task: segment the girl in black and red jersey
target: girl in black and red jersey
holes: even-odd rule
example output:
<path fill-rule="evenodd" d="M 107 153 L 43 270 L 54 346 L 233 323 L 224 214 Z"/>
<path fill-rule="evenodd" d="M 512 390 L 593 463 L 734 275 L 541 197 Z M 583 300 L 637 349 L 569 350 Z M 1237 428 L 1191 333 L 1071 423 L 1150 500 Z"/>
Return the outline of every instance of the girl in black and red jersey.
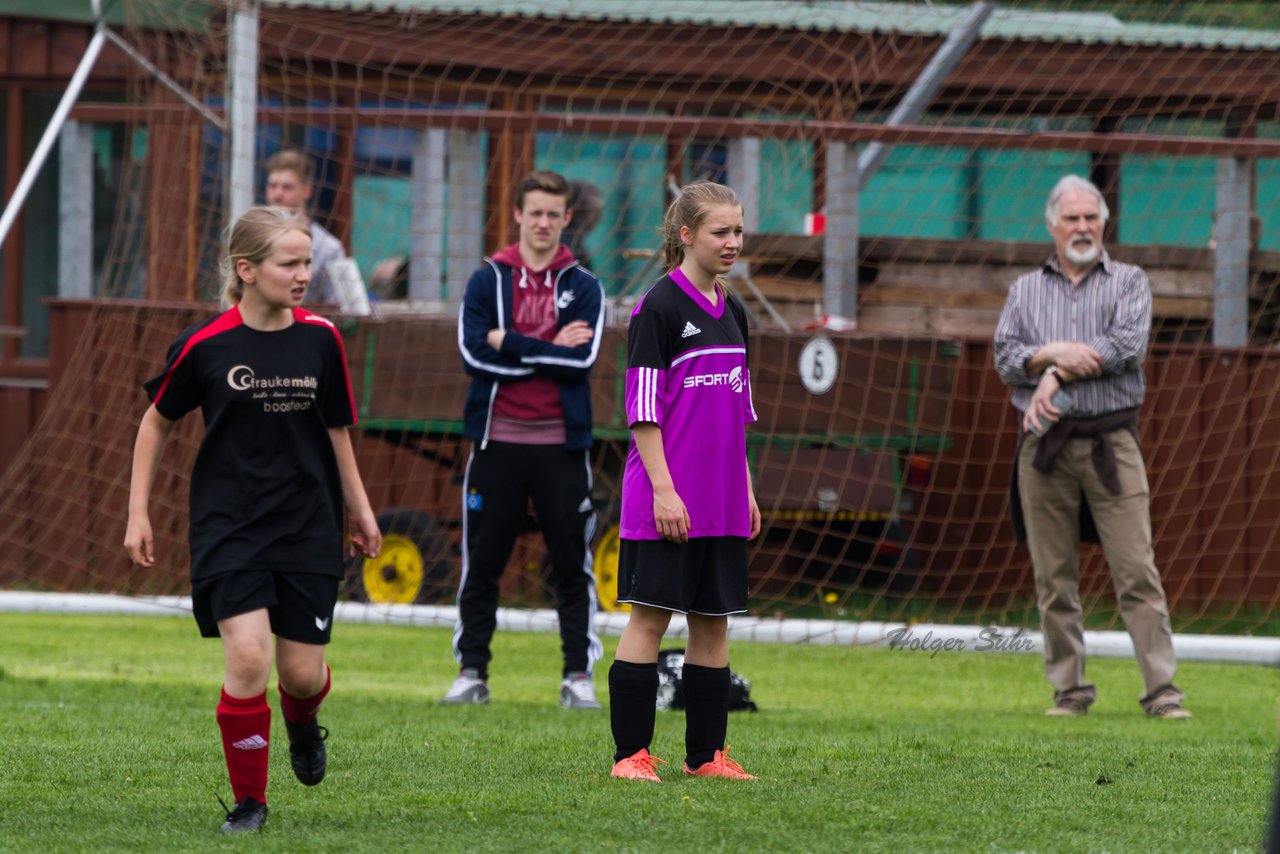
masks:
<path fill-rule="evenodd" d="M 686 705 L 685 773 L 692 776 L 755 779 L 727 754 L 726 736 L 730 683 L 727 634 L 728 615 L 746 611 L 748 598 L 748 541 L 760 533 L 760 515 L 746 460 L 746 426 L 757 419 L 751 400 L 745 310 L 718 279 L 734 265 L 742 249 L 743 209 L 732 189 L 710 181 L 684 186 L 664 218 L 664 254 L 668 272 L 637 302 L 628 326 L 625 407 L 633 438 L 623 475 L 619 564 L 619 601 L 633 605 L 609 674 L 615 777 L 661 782 L 655 768 L 662 761 L 648 751 L 654 734 L 658 650 L 673 613 L 686 614 L 688 639 L 682 672 Z"/>
<path fill-rule="evenodd" d="M 381 535 L 361 481 L 347 429 L 357 421 L 341 338 L 332 323 L 300 307 L 310 279 L 310 238 L 306 223 L 286 208 L 264 207 L 250 209 L 232 227 L 224 273 L 230 310 L 184 331 L 170 348 L 164 372 L 144 384 L 152 403 L 142 418 L 135 445 L 125 549 L 138 565 L 155 566 L 154 538 L 148 512 L 149 495 L 167 437 L 175 421 L 199 406 L 206 426 L 191 478 L 189 533 L 193 611 L 202 636 L 222 638 L 226 670 L 217 716 L 236 807 L 228 813 L 222 832 L 257 831 L 264 825 L 271 714 L 265 695 L 271 670 L 273 634 L 281 703 L 294 773 L 304 785 L 317 785 L 325 775 L 327 730 L 317 724 L 316 713 L 331 684 L 325 656 L 343 564 L 343 504 L 352 518 L 352 549 L 374 557 L 381 547 Z"/>

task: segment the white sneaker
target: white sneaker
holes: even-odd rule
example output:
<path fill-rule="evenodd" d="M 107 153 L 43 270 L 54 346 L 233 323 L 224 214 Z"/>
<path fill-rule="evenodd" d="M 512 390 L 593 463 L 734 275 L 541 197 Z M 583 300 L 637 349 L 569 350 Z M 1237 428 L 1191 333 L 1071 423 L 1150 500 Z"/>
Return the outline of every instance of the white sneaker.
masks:
<path fill-rule="evenodd" d="M 574 672 L 566 676 L 562 682 L 560 693 L 560 704 L 563 708 L 582 709 L 602 709 L 601 705 L 596 698 L 591 674 L 584 672 Z"/>
<path fill-rule="evenodd" d="M 479 678 L 479 672 L 474 668 L 464 668 L 459 673 L 446 694 L 441 700 L 439 704 L 487 704 L 489 700 L 489 689 L 485 680 Z"/>

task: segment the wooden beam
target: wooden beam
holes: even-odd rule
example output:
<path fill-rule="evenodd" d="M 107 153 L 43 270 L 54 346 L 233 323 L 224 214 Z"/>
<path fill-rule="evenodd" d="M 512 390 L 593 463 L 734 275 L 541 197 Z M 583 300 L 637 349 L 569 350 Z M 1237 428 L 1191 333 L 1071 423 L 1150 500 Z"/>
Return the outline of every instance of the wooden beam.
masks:
<path fill-rule="evenodd" d="M 1027 268 L 1042 264 L 1052 252 L 1051 242 L 969 241 L 869 236 L 861 240 L 860 255 L 862 265 L 881 266 L 889 262 L 909 261 L 918 263 L 1003 265 Z M 1149 245 L 1123 245 L 1112 248 L 1116 259 L 1137 265 L 1149 271 L 1153 269 L 1198 271 L 1210 276 L 1213 267 L 1212 252 L 1209 248 Z M 822 238 L 818 236 L 760 234 L 751 236 L 746 246 L 746 255 L 763 259 L 782 259 L 820 263 L 822 259 Z M 1280 252 L 1254 250 L 1250 257 L 1250 268 L 1255 271 L 1280 271 Z"/>
<path fill-rule="evenodd" d="M 199 299 L 198 288 L 201 244 L 199 223 L 203 204 L 200 191 L 201 173 L 202 128 L 198 122 L 192 121 L 187 124 L 187 158 L 186 165 L 187 185 L 185 214 L 188 222 L 194 225 L 187 230 L 185 253 L 185 289 L 187 301 L 194 302 Z M 217 286 L 219 294 L 223 286 L 220 276 Z"/>
<path fill-rule="evenodd" d="M 328 212 L 326 220 L 331 231 L 348 251 L 352 248 L 352 240 L 354 209 L 354 185 L 356 170 L 355 157 L 357 126 L 357 119 L 353 116 L 347 121 L 335 124 L 336 148 L 334 160 L 336 167 L 336 176 L 333 204 Z"/>
<path fill-rule="evenodd" d="M 3 251 L 3 303 L 0 319 L 7 326 L 20 326 L 22 322 L 23 247 L 24 217 L 19 213 L 9 232 Z M 5 149 L 6 198 L 12 198 L 15 193 L 26 162 L 24 144 L 26 134 L 24 102 L 26 89 L 21 85 L 11 84 L 7 90 L 7 142 Z M 4 362 L 12 362 L 20 355 L 20 341 L 13 337 L 5 337 L 0 351 Z"/>
<path fill-rule="evenodd" d="M 1091 152 L 1089 180 L 1100 190 L 1111 215 L 1104 228 L 1103 237 L 1104 244 L 1113 244 L 1118 241 L 1119 223 L 1121 215 L 1120 200 L 1121 161 L 1119 156 L 1113 153 Z M 1120 119 L 1110 116 L 1104 116 L 1096 121 L 1094 127 L 1095 133 L 1104 134 L 1116 133 L 1120 125 Z"/>
<path fill-rule="evenodd" d="M 89 27 L 60 24 L 52 26 L 49 68 L 50 76 L 70 78 L 75 72 L 88 46 L 92 31 Z"/>
<path fill-rule="evenodd" d="M 1002 310 L 1005 300 L 1005 294 L 988 290 L 896 286 L 892 287 L 870 286 L 862 290 L 862 305 L 899 306 L 936 306 L 946 308 L 957 308 L 991 310 L 997 313 Z M 1159 317 L 1179 317 L 1199 319 L 1210 319 L 1213 315 L 1213 302 L 1212 298 L 1187 297 L 1153 297 L 1153 315 Z"/>
<path fill-rule="evenodd" d="M 856 85 L 864 107 L 892 104 L 918 74 L 944 38 L 908 33 L 837 32 L 770 27 L 690 26 L 641 21 L 548 20 L 514 16 L 443 14 L 420 18 L 407 30 L 399 13 L 339 12 L 317 16 L 313 9 L 274 8 L 263 11 L 264 41 L 279 45 L 282 56 L 324 56 L 334 63 L 410 69 L 423 76 L 468 79 L 486 73 L 523 87 L 537 80 L 612 80 L 620 93 L 660 78 L 673 94 L 720 90 L 752 95 L 792 92 L 795 107 L 843 85 Z M 1182 45 L 982 39 L 967 52 L 936 99 L 947 110 L 977 102 L 1004 115 L 1075 113 L 1084 105 L 1092 115 L 1132 113 L 1136 104 L 1149 114 L 1171 115 L 1187 102 L 1218 112 L 1242 103 L 1275 104 L 1278 96 L 1272 81 L 1280 77 L 1280 51 Z M 423 67 L 423 44 L 431 44 L 431 66 Z M 856 80 L 849 57 L 858 57 Z"/>
<path fill-rule="evenodd" d="M 621 136 L 686 134 L 710 141 L 750 136 L 772 139 L 841 141 L 851 143 L 875 141 L 920 145 L 974 147 L 1014 150 L 1052 150 L 1196 157 L 1249 157 L 1280 158 L 1280 139 L 1215 138 L 1119 133 L 1103 136 L 1087 132 L 1026 132 L 1006 129 L 917 125 L 887 126 L 864 122 L 794 121 L 726 118 L 546 113 L 529 111 L 446 109 L 429 111 L 395 107 L 266 107 L 259 110 L 260 122 L 322 124 L 346 120 L 392 123 L 408 128 L 440 127 L 503 132 L 524 137 L 525 154 L 532 151 L 532 135 L 539 131 L 566 133 L 596 133 Z M 71 117 L 87 121 L 152 121 L 164 113 L 188 110 L 184 105 L 82 104 L 72 110 Z"/>
<path fill-rule="evenodd" d="M 863 333 L 891 333 L 897 335 L 989 338 L 993 335 L 1000 311 L 991 309 L 931 305 L 925 306 L 867 305 L 859 314 L 859 331 Z"/>
<path fill-rule="evenodd" d="M 667 135 L 665 147 L 665 176 L 673 179 L 677 186 L 682 186 L 686 180 L 686 151 L 690 139 L 682 134 L 672 133 Z M 664 191 L 663 200 L 669 199 Z"/>
<path fill-rule="evenodd" d="M 18 76 L 27 76 L 41 78 L 50 77 L 50 24 L 44 21 L 16 20 L 12 26 L 11 59 L 11 74 Z"/>
<path fill-rule="evenodd" d="M 509 200 L 512 196 L 514 183 L 511 178 L 513 155 L 513 144 L 509 126 L 503 126 L 490 134 L 489 140 L 485 187 L 485 210 L 483 215 L 485 242 L 484 251 L 489 254 L 509 244 L 510 226 Z M 504 108 L 510 109 L 513 96 L 508 92 L 500 95 L 500 102 Z"/>
<path fill-rule="evenodd" d="M 862 292 L 863 305 L 903 305 L 953 307 L 1002 310 L 1005 299 L 1005 294 L 988 290 L 977 290 L 971 289 L 876 285 L 864 288 Z"/>
<path fill-rule="evenodd" d="M 188 250 L 190 235 L 198 229 L 191 217 L 191 194 L 187 192 L 192 164 L 189 159 L 191 126 L 196 120 L 194 113 L 186 109 L 149 126 L 147 151 L 146 220 L 146 273 L 145 296 L 150 299 L 166 299 L 181 300 L 189 297 L 193 271 L 189 269 L 191 258 Z M 177 98 L 162 87 L 153 87 L 151 99 L 173 103 Z"/>

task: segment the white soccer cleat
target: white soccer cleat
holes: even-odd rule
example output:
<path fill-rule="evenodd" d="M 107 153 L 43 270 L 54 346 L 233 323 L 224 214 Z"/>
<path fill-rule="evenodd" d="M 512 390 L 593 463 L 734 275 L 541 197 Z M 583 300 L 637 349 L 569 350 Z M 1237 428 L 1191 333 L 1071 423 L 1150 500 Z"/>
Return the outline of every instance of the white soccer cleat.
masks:
<path fill-rule="evenodd" d="M 464 668 L 459 673 L 446 694 L 441 700 L 440 704 L 488 704 L 490 693 L 486 681 L 480 678 L 478 670 L 471 668 Z"/>

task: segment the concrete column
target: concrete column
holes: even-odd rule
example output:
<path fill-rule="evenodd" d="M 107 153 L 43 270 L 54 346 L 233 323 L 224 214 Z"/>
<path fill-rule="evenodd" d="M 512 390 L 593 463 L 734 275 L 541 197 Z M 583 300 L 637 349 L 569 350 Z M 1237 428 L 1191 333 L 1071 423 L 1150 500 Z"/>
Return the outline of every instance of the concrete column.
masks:
<path fill-rule="evenodd" d="M 1249 266 L 1253 192 L 1253 162 L 1239 158 L 1225 158 L 1217 162 L 1217 191 L 1215 207 L 1214 298 L 1213 342 L 1216 346 L 1233 347 L 1245 346 L 1249 340 L 1248 294 L 1250 273 Z"/>
<path fill-rule="evenodd" d="M 92 219 L 93 203 L 93 174 L 92 125 L 70 119 L 62 128 L 59 144 L 59 229 L 58 296 L 64 298 L 87 298 L 93 295 L 92 267 L 93 237 Z"/>
<path fill-rule="evenodd" d="M 444 298 L 445 163 L 448 132 L 443 129 L 429 128 L 422 132 L 415 147 L 411 176 L 412 198 L 411 237 L 408 295 L 411 300 L 440 300 Z"/>
<path fill-rule="evenodd" d="M 823 240 L 823 312 L 830 319 L 855 324 L 857 318 L 859 237 L 858 168 L 855 155 L 848 143 L 833 141 L 827 144 L 826 173 L 826 225 Z"/>
<path fill-rule="evenodd" d="M 470 275 L 480 263 L 486 251 L 484 244 L 484 204 L 485 194 L 484 161 L 481 155 L 481 138 L 478 132 L 451 129 L 448 140 L 448 186 L 446 252 L 447 299 L 452 303 L 460 303 Z M 510 217 L 505 207 L 497 215 Z M 496 251 L 501 247 L 489 247 L 487 251 Z"/>
<path fill-rule="evenodd" d="M 228 123 L 230 160 L 228 169 L 227 210 L 231 223 L 253 206 L 255 191 L 255 151 L 259 22 L 257 4 L 252 0 L 240 0 L 232 10 L 229 30 L 227 87 Z"/>
<path fill-rule="evenodd" d="M 738 195 L 742 202 L 744 211 L 744 228 L 747 233 L 754 233 L 759 230 L 760 210 L 760 192 L 759 188 L 761 148 L 761 140 L 757 138 L 740 138 L 729 141 L 727 162 L 728 183 Z"/>

